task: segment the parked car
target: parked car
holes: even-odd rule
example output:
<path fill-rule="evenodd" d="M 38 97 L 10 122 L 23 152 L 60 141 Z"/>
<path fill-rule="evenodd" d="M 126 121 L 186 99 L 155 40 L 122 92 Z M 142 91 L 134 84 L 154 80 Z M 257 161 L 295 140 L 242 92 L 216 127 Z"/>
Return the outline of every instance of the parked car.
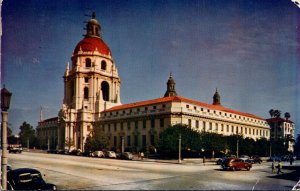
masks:
<path fill-rule="evenodd" d="M 55 190 L 57 189 L 56 185 L 48 183 L 46 183 L 42 177 L 41 173 L 38 170 L 29 168 L 21 168 L 19 169 L 11 170 L 7 172 L 7 189 L 10 190 Z"/>
<path fill-rule="evenodd" d="M 121 152 L 120 159 L 131 160 L 133 159 L 133 156 L 131 152 L 123 152 L 122 154 Z"/>
<path fill-rule="evenodd" d="M 256 155 L 255 157 L 254 155 L 252 159 L 253 163 L 257 163 L 261 164 L 262 162 L 261 158 L 260 157 Z"/>
<path fill-rule="evenodd" d="M 238 158 L 245 160 L 249 159 L 251 158 L 247 155 L 242 155 Z"/>
<path fill-rule="evenodd" d="M 105 156 L 103 151 L 94 151 L 92 154 L 93 157 L 97 157 L 104 158 Z"/>
<path fill-rule="evenodd" d="M 108 151 L 105 153 L 105 157 L 108 158 L 116 158 L 116 153 L 113 151 Z"/>
<path fill-rule="evenodd" d="M 8 145 L 7 149 L 9 152 L 10 153 L 21 153 L 23 150 L 22 146 L 18 144 L 11 144 L 9 145 Z"/>
<path fill-rule="evenodd" d="M 223 169 L 226 170 L 234 170 L 232 171 L 238 170 L 245 169 L 249 171 L 252 167 L 252 164 L 243 160 L 244 159 L 238 158 L 229 158 L 225 160 L 223 165 Z"/>

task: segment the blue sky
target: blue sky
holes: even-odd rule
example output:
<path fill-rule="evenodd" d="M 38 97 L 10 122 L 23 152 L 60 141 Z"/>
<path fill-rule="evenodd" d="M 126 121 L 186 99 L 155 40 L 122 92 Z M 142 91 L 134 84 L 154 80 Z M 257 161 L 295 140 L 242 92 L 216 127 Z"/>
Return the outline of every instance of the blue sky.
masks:
<path fill-rule="evenodd" d="M 217 87 L 221 97 L 222 106 L 268 118 L 270 109 L 278 109 L 283 112 L 291 112 L 291 120 L 295 122 L 297 127 L 296 132 L 300 133 L 299 127 L 300 121 L 299 111 L 300 105 L 299 91 L 300 87 L 299 62 L 299 17 L 300 9 L 289 0 L 187 0 L 149 0 L 120 0 L 95 1 L 87 0 L 4 0 L 2 4 L 2 32 L 1 85 L 5 84 L 7 88 L 13 93 L 9 118 L 10 127 L 17 133 L 21 124 L 24 120 L 36 128 L 39 117 L 40 106 L 44 107 L 44 118 L 56 117 L 63 100 L 63 75 L 67 64 L 77 43 L 83 38 L 85 23 L 89 18 L 84 15 L 96 11 L 96 17 L 101 25 L 103 38 L 110 48 L 121 78 L 121 103 L 129 103 L 162 97 L 166 90 L 166 83 L 171 71 L 176 82 L 176 89 L 178 94 L 184 97 L 212 104 L 212 97 Z"/>

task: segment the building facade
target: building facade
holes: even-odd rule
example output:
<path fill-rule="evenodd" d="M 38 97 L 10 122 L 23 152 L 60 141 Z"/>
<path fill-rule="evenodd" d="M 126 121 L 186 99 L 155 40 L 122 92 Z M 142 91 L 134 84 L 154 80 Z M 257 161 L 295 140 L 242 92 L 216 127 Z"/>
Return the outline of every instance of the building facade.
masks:
<path fill-rule="evenodd" d="M 83 151 L 86 138 L 89 136 L 95 127 L 95 123 L 99 124 L 99 127 L 108 138 L 110 147 L 121 148 L 121 146 L 141 149 L 148 146 L 155 145 L 160 133 L 166 128 L 179 123 L 186 124 L 199 131 L 213 132 L 226 135 L 238 134 L 255 139 L 263 138 L 270 139 L 270 127 L 265 119 L 251 114 L 230 109 L 222 106 L 221 101 L 221 97 L 217 89 L 214 95 L 212 104 L 209 104 L 185 98 L 178 95 L 175 88 L 176 82 L 170 74 L 167 84 L 167 89 L 164 96 L 156 99 L 127 104 L 121 104 L 120 95 L 120 90 L 121 82 L 116 65 L 114 61 L 110 50 L 101 37 L 101 27 L 93 13 L 92 19 L 88 21 L 86 28 L 86 35 L 77 45 L 74 50 L 71 60 L 71 64 L 68 63 L 64 74 L 64 97 L 61 112 L 57 120 L 57 147 L 61 149 L 73 147 Z M 47 128 L 43 122 L 39 122 L 37 129 L 41 139 L 48 140 L 47 135 Z"/>
<path fill-rule="evenodd" d="M 270 128 L 270 140 L 273 141 L 283 140 L 284 144 L 288 151 L 293 152 L 294 150 L 295 139 L 294 135 L 295 129 L 295 124 L 291 121 L 289 119 L 285 119 L 280 117 L 274 117 L 267 119 L 268 124 L 269 122 Z"/>

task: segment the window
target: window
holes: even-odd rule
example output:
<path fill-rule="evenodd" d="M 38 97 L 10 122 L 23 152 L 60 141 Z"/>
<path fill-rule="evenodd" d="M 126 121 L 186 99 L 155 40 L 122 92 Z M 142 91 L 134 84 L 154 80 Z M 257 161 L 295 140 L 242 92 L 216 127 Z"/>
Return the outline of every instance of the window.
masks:
<path fill-rule="evenodd" d="M 129 136 L 127 136 L 127 146 L 131 146 L 131 137 Z"/>
<path fill-rule="evenodd" d="M 90 88 L 86 87 L 84 89 L 84 99 L 88 100 L 89 98 L 89 89 Z"/>
<path fill-rule="evenodd" d="M 154 145 L 154 135 L 151 135 L 150 138 L 150 144 L 153 145 Z"/>
<path fill-rule="evenodd" d="M 188 119 L 188 126 L 191 127 L 191 119 Z"/>
<path fill-rule="evenodd" d="M 162 108 L 165 108 L 167 106 L 164 104 L 163 103 Z"/>
<path fill-rule="evenodd" d="M 91 59 L 90 58 L 86 58 L 85 60 L 86 68 L 92 67 L 91 66 Z"/>
<path fill-rule="evenodd" d="M 154 128 L 155 126 L 155 119 L 151 119 L 151 128 Z"/>
<path fill-rule="evenodd" d="M 194 110 L 197 110 L 197 108 L 198 107 L 194 106 Z"/>
<path fill-rule="evenodd" d="M 216 128 L 215 128 L 217 132 L 218 130 L 218 124 L 216 122 Z"/>
<path fill-rule="evenodd" d="M 138 146 L 138 135 L 135 135 L 134 138 L 134 142 L 135 146 Z"/>
<path fill-rule="evenodd" d="M 135 121 L 135 129 L 138 129 L 138 121 Z"/>
<path fill-rule="evenodd" d="M 231 132 L 234 133 L 234 126 L 232 126 Z"/>
<path fill-rule="evenodd" d="M 127 129 L 130 130 L 131 129 L 130 124 L 130 122 L 127 122 Z"/>
<path fill-rule="evenodd" d="M 114 131 L 117 131 L 117 126 L 114 122 L 113 126 L 114 124 Z"/>
<path fill-rule="evenodd" d="M 212 130 L 212 123 L 210 121 L 209 126 L 209 130 Z"/>
<path fill-rule="evenodd" d="M 189 108 L 189 105 L 186 105 L 186 108 Z"/>
<path fill-rule="evenodd" d="M 221 124 L 221 131 L 224 131 L 224 124 Z"/>
<path fill-rule="evenodd" d="M 114 145 L 116 148 L 117 144 L 117 136 L 114 136 Z"/>
<path fill-rule="evenodd" d="M 108 131 L 110 132 L 111 131 L 110 124 L 108 126 Z"/>
<path fill-rule="evenodd" d="M 227 132 L 229 132 L 229 125 L 227 125 Z"/>
<path fill-rule="evenodd" d="M 153 106 L 153 109 L 156 109 L 156 106 Z"/>
<path fill-rule="evenodd" d="M 106 70 L 107 65 L 105 61 L 103 59 L 101 62 L 101 70 Z"/>
<path fill-rule="evenodd" d="M 145 130 L 146 126 L 146 120 L 143 120 L 143 127 Z"/>
<path fill-rule="evenodd" d="M 162 117 L 160 120 L 160 127 L 164 127 L 164 119 Z"/>
<path fill-rule="evenodd" d="M 247 128 L 245 128 L 245 134 L 247 134 Z"/>
<path fill-rule="evenodd" d="M 121 131 L 125 130 L 124 129 L 124 125 L 121 121 L 120 126 L 121 124 Z"/>
<path fill-rule="evenodd" d="M 199 126 L 199 121 L 197 119 L 195 123 L 197 123 L 195 125 L 198 130 Z"/>
<path fill-rule="evenodd" d="M 85 77 L 84 80 L 85 83 L 88 83 L 89 82 L 89 78 L 87 77 Z"/>
<path fill-rule="evenodd" d="M 146 145 L 146 135 L 142 135 L 142 146 L 145 147 Z"/>
<path fill-rule="evenodd" d="M 149 110 L 148 109 L 148 107 L 145 107 L 145 111 Z"/>
<path fill-rule="evenodd" d="M 101 83 L 102 96 L 104 101 L 109 101 L 109 86 L 108 82 L 104 81 Z"/>
<path fill-rule="evenodd" d="M 207 122 L 203 121 L 203 129 L 205 132 L 206 128 L 206 123 Z"/>

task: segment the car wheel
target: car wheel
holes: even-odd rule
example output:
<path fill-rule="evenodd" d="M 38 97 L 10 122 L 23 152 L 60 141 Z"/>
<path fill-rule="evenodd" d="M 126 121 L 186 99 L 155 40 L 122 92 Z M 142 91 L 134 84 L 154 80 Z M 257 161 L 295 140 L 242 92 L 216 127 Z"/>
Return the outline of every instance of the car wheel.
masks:
<path fill-rule="evenodd" d="M 248 171 L 250 171 L 250 167 L 249 166 L 245 169 Z"/>
<path fill-rule="evenodd" d="M 233 166 L 232 171 L 235 171 L 237 169 L 234 167 Z"/>

